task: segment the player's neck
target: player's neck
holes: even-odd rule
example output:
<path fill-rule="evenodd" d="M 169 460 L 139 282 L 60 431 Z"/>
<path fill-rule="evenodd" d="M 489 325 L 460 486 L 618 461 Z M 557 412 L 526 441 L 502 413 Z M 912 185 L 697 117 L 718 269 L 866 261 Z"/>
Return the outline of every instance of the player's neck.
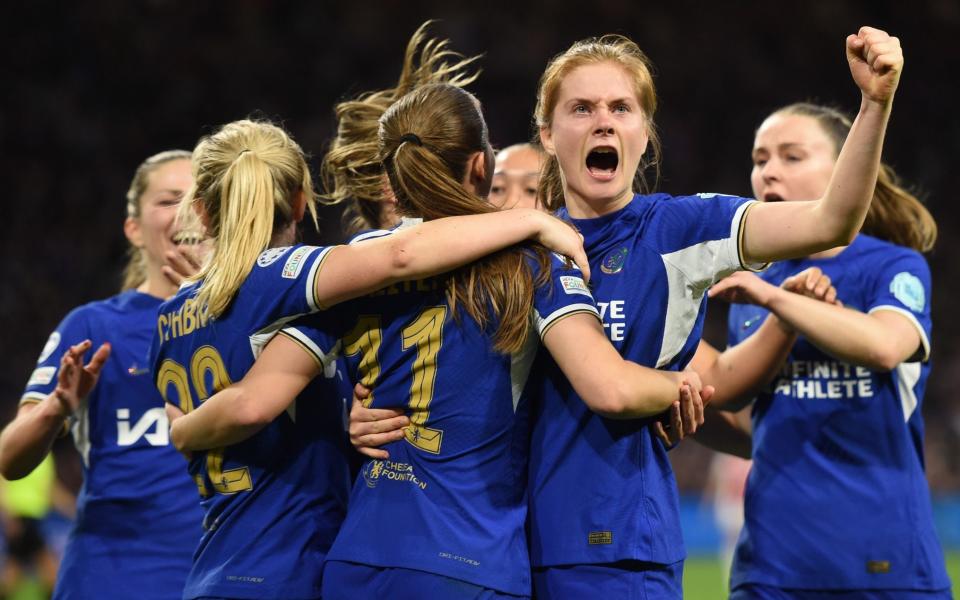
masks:
<path fill-rule="evenodd" d="M 146 281 L 138 287 L 137 291 L 159 298 L 164 299 L 172 297 L 177 292 L 177 286 L 168 280 L 159 269 L 148 265 Z"/>
<path fill-rule="evenodd" d="M 290 246 L 296 244 L 297 232 L 297 226 L 296 222 L 291 222 L 286 226 L 275 232 L 272 237 L 270 243 L 271 248 L 275 247 Z"/>
<path fill-rule="evenodd" d="M 567 188 L 565 192 L 565 205 L 571 218 L 578 219 L 587 219 L 600 217 L 620 210 L 629 204 L 635 194 L 629 189 L 614 197 L 606 198 L 587 198 Z"/>

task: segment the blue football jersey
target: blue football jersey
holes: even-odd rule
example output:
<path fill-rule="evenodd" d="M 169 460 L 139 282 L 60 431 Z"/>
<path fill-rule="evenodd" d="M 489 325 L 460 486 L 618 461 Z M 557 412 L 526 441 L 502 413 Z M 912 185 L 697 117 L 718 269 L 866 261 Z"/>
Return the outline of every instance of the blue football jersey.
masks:
<path fill-rule="evenodd" d="M 344 515 L 350 483 L 346 457 L 346 446 L 341 399 L 307 388 L 289 409 L 251 438 L 233 446 L 195 453 L 189 468 L 200 492 L 204 530 L 183 597 L 278 598 L 319 598 L 322 562 Z M 184 287 L 159 309 L 151 358 L 155 380 L 165 399 L 188 412 L 219 390 L 244 377 L 264 345 L 291 319 L 319 309 L 315 294 L 317 274 L 330 248 L 300 245 L 264 251 L 225 312 L 218 319 L 210 319 L 195 305 L 196 284 Z M 335 376 L 335 365 L 326 365 L 325 376 Z"/>
<path fill-rule="evenodd" d="M 943 555 L 934 530 L 928 486 L 924 475 L 922 401 L 930 366 L 930 273 L 924 258 L 916 252 L 862 234 L 847 248 L 834 258 L 793 260 L 775 264 L 763 277 L 777 286 L 787 277 L 814 265 L 831 277 L 845 306 L 862 312 L 893 311 L 913 322 L 923 343 L 917 355 L 890 372 L 876 372 L 838 360 L 800 337 L 777 379 L 756 400 L 753 410 L 753 461 L 745 496 L 745 523 L 735 556 L 731 585 L 757 583 L 789 588 L 830 589 L 901 589 L 934 590 L 949 587 Z M 753 333 L 768 314 L 762 308 L 737 304 L 730 309 L 729 342 L 735 345 Z"/>
<path fill-rule="evenodd" d="M 665 447 L 648 430 L 651 419 L 608 420 L 591 412 L 548 356 L 539 361 L 530 388 L 537 412 L 531 446 L 530 477 L 530 517 L 531 559 L 536 566 L 607 563 L 628 559 L 667 564 L 684 559 L 676 485 Z M 750 203 L 746 199 L 712 194 L 674 198 L 661 194 L 635 196 L 629 205 L 615 213 L 592 219 L 571 219 L 584 236 L 592 273 L 591 285 L 608 336 L 624 358 L 644 366 L 675 370 L 685 367 L 695 351 L 701 335 L 707 289 L 714 281 L 746 265 L 741 265 L 741 225 Z"/>
<path fill-rule="evenodd" d="M 401 283 L 349 304 L 341 314 L 330 313 L 309 317 L 288 332 L 323 360 L 337 345 L 347 359 L 350 376 L 372 388 L 371 407 L 407 407 L 411 422 L 404 439 L 387 445 L 390 460 L 367 460 L 354 486 L 347 517 L 327 559 L 384 567 L 409 568 L 441 575 L 510 594 L 530 595 L 530 568 L 524 530 L 530 411 L 523 390 L 541 337 L 559 320 L 577 313 L 597 314 L 593 299 L 578 270 L 552 256 L 551 282 L 536 289 L 532 314 L 535 329 L 521 352 L 511 355 L 494 352 L 492 340 L 495 324 L 484 330 L 468 315 L 455 316 L 447 300 L 441 278 Z M 330 331 L 344 330 L 336 343 Z"/>
<path fill-rule="evenodd" d="M 113 349 L 96 386 L 79 408 L 71 433 L 82 459 L 83 484 L 77 499 L 77 519 L 71 531 L 58 574 L 54 599 L 77 599 L 122 597 L 164 600 L 180 597 L 190 566 L 190 555 L 199 540 L 201 513 L 196 504 L 195 488 L 184 470 L 184 461 L 169 444 L 168 427 L 162 399 L 150 379 L 147 358 L 161 299 L 131 290 L 108 299 L 87 304 L 72 311 L 52 333 L 23 394 L 22 402 L 40 401 L 55 389 L 61 357 L 70 346 L 90 338 L 94 349 L 108 341 Z"/>

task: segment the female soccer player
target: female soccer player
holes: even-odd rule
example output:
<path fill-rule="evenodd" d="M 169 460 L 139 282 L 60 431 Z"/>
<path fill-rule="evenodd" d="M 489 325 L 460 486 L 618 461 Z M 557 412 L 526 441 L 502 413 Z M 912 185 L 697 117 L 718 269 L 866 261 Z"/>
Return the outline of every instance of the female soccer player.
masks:
<path fill-rule="evenodd" d="M 509 146 L 497 152 L 493 181 L 489 197 L 489 201 L 499 208 L 506 209 L 519 207 L 536 208 L 540 206 L 537 197 L 537 191 L 540 172 L 544 157 L 542 149 L 532 143 L 522 143 Z"/>
<path fill-rule="evenodd" d="M 580 273 L 538 246 L 501 252 L 443 277 L 395 285 L 326 314 L 319 314 L 286 330 L 268 346 L 244 380 L 173 423 L 176 446 L 191 451 L 249 434 L 238 415 L 252 409 L 267 413 L 261 423 L 285 411 L 295 395 L 342 350 L 357 378 L 373 390 L 373 407 L 409 406 L 411 425 L 390 448 L 390 461 L 368 460 L 354 489 L 345 523 L 327 558 L 323 584 L 323 598 L 390 597 L 482 598 L 530 596 L 530 572 L 524 533 L 528 409 L 522 391 L 539 337 L 588 404 L 607 415 L 633 418 L 662 412 L 682 394 L 688 399 L 700 390 L 696 375 L 651 370 L 623 361 L 604 335 L 592 299 Z M 434 84 L 418 88 L 389 109 L 381 119 L 380 151 L 401 215 L 423 217 L 427 224 L 451 214 L 513 215 L 525 209 L 501 212 L 481 198 L 489 191 L 493 163 L 485 123 L 475 97 L 452 85 Z M 353 244 L 358 247 L 403 235 L 403 229 Z"/>
<path fill-rule="evenodd" d="M 922 400 L 930 365 L 930 272 L 922 253 L 932 249 L 937 231 L 933 218 L 916 198 L 900 186 L 891 168 L 882 166 L 863 232 L 847 246 L 776 264 L 760 278 L 735 277 L 717 284 L 716 295 L 746 295 L 758 305 L 734 305 L 730 314 L 730 342 L 735 345 L 753 332 L 756 322 L 770 311 L 802 333 L 777 380 L 757 398 L 753 408 L 753 465 L 746 489 L 746 523 L 737 546 L 731 580 L 732 598 L 894 598 L 907 600 L 951 597 L 942 551 L 936 537 L 924 469 Z M 851 122 L 840 112 L 819 105 L 795 104 L 772 113 L 757 130 L 753 153 L 752 185 L 756 197 L 767 202 L 801 203 L 824 193 Z M 820 269 L 835 283 L 844 308 L 796 297 L 786 303 L 775 286 L 797 270 L 811 267 Z"/>
<path fill-rule="evenodd" d="M 294 244 L 297 223 L 315 206 L 311 180 L 301 149 L 282 129 L 264 122 L 238 121 L 201 140 L 193 154 L 194 185 L 183 210 L 196 206 L 213 244 L 212 255 L 191 285 L 183 286 L 174 298 L 160 307 L 150 359 L 157 385 L 165 399 L 187 413 L 222 388 L 243 377 L 264 344 L 289 320 L 399 281 L 432 276 L 531 237 L 586 263 L 578 235 L 565 223 L 535 210 L 440 219 L 362 244 L 322 248 Z M 257 405 L 233 414 L 242 423 L 256 423 L 257 434 L 238 444 L 216 443 L 191 459 L 190 471 L 198 485 L 205 511 L 204 532 L 184 592 L 184 598 L 319 598 L 320 565 L 342 519 L 349 484 L 339 403 L 311 397 L 308 402 L 287 403 L 288 411 L 261 422 Z"/>
<path fill-rule="evenodd" d="M 541 184 L 541 198 L 549 207 L 565 203 L 564 213 L 582 231 L 594 273 L 593 290 L 610 337 L 624 357 L 645 365 L 670 369 L 686 366 L 697 347 L 702 326 L 705 293 L 711 284 L 731 272 L 771 260 L 804 255 L 849 243 L 861 226 L 872 196 L 883 138 L 902 64 L 899 42 L 882 31 L 865 27 L 845 41 L 849 67 L 862 95 L 861 110 L 838 157 L 832 178 L 821 199 L 804 203 L 753 203 L 741 198 L 713 195 L 678 198 L 638 194 L 641 162 L 649 145 L 658 148 L 652 122 L 656 101 L 648 64 L 639 47 L 617 35 L 579 42 L 550 62 L 541 80 L 536 115 L 541 141 L 550 157 Z M 618 423 L 590 414 L 570 386 L 549 384 L 537 391 L 541 410 L 532 438 L 530 485 L 530 535 L 536 594 L 541 598 L 626 597 L 641 590 L 652 598 L 680 598 L 683 552 L 676 487 L 664 447 L 652 437 L 646 422 Z"/>
<path fill-rule="evenodd" d="M 175 293 L 172 267 L 186 260 L 177 244 L 183 234 L 174 219 L 179 202 L 191 184 L 189 152 L 168 150 L 150 157 L 139 166 L 127 193 L 127 218 L 123 227 L 132 249 L 121 294 L 76 308 L 60 323 L 47 342 L 25 390 L 15 420 L 0 434 L 0 472 L 8 479 L 26 476 L 48 453 L 56 437 L 69 429 L 82 460 L 84 482 L 78 499 L 77 518 L 66 547 L 53 598 L 76 599 L 117 597 L 169 599 L 180 596 L 190 564 L 190 555 L 201 535 L 193 483 L 183 471 L 182 460 L 168 442 L 168 425 L 162 401 L 151 382 L 146 357 L 156 321 L 156 311 L 163 298 Z M 97 385 L 81 402 L 67 403 L 54 394 L 62 351 L 89 338 L 99 350 L 92 360 L 95 369 L 110 354 Z"/>

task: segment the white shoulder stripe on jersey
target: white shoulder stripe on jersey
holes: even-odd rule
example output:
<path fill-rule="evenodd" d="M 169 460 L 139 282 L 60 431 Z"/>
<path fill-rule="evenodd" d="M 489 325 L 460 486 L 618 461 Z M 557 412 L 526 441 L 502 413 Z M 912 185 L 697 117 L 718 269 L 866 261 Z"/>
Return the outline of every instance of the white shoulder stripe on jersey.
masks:
<path fill-rule="evenodd" d="M 918 400 L 914 391 L 915 386 L 919 380 L 922 371 L 920 362 L 900 363 L 896 369 L 898 384 L 898 390 L 905 423 L 908 421 L 918 406 Z"/>
<path fill-rule="evenodd" d="M 925 362 L 929 360 L 930 356 L 930 343 L 926 333 L 914 314 L 902 307 L 890 305 L 882 305 L 873 308 L 868 312 L 871 314 L 880 311 L 890 311 L 901 315 L 907 318 L 911 322 L 918 332 L 923 350 L 922 354 L 919 358 L 921 362 Z M 916 357 L 909 357 L 912 359 Z"/>
<path fill-rule="evenodd" d="M 519 352 L 511 355 L 511 388 L 514 414 L 516 412 L 526 384 L 535 358 L 540 345 L 538 337 L 530 335 Z"/>
<path fill-rule="evenodd" d="M 532 312 L 535 326 L 541 339 L 554 324 L 566 317 L 576 313 L 585 312 L 592 314 L 600 320 L 600 316 L 596 308 L 590 304 L 572 304 L 560 308 L 543 318 L 535 308 Z"/>
<path fill-rule="evenodd" d="M 289 323 L 304 315 L 302 313 L 281 318 L 250 335 L 248 339 L 250 343 L 252 354 L 255 360 L 258 358 L 266 344 L 283 328 Z"/>
<path fill-rule="evenodd" d="M 364 233 L 359 234 L 350 240 L 349 244 L 353 244 L 370 239 L 387 236 L 394 232 L 391 230 L 372 230 Z"/>
<path fill-rule="evenodd" d="M 770 263 L 749 263 L 745 260 L 743 242 L 745 230 L 745 225 L 748 212 L 759 203 L 755 199 L 742 204 L 737 210 L 731 222 L 731 239 L 737 240 L 736 248 L 737 256 L 737 262 L 742 270 L 746 270 L 756 272 L 762 271 L 769 267 Z"/>
<path fill-rule="evenodd" d="M 314 311 L 323 310 L 325 307 L 320 304 L 316 296 L 317 283 L 316 282 L 318 275 L 323 263 L 334 246 L 329 246 L 322 249 L 311 265 L 311 269 L 306 280 L 306 296 L 309 307 Z"/>
<path fill-rule="evenodd" d="M 315 359 L 323 372 L 325 378 L 329 379 L 334 377 L 336 373 L 336 360 L 340 354 L 341 343 L 339 340 L 329 352 L 324 352 L 315 342 L 302 332 L 295 327 L 286 327 L 279 332 L 287 336 L 297 343 Z"/>

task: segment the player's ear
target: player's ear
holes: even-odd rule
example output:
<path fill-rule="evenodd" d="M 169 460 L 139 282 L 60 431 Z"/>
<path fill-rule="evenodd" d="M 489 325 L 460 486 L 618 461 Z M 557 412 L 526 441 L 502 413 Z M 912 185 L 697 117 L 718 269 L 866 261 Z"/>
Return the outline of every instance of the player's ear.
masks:
<path fill-rule="evenodd" d="M 129 215 L 124 222 L 124 233 L 131 245 L 137 248 L 142 248 L 144 244 L 142 237 L 142 232 L 140 223 L 138 219 Z"/>
<path fill-rule="evenodd" d="M 300 222 L 304 217 L 306 209 L 306 197 L 304 192 L 301 188 L 294 196 L 292 206 L 293 218 L 295 222 Z"/>

